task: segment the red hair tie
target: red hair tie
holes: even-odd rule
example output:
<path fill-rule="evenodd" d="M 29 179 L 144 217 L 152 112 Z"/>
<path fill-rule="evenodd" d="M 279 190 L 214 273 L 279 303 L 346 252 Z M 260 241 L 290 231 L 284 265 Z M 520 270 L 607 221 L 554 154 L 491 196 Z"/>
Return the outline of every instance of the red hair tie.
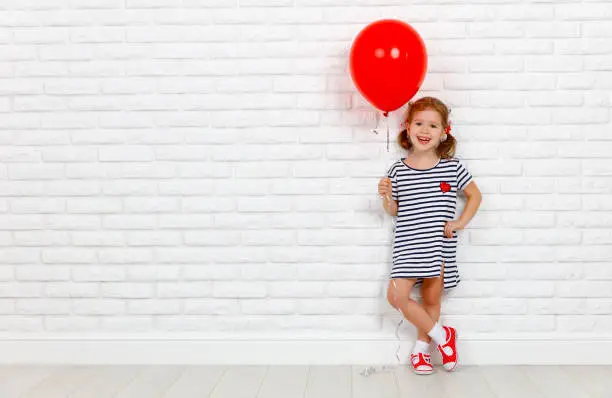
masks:
<path fill-rule="evenodd" d="M 445 129 L 445 133 L 448 135 L 450 135 L 451 130 L 451 126 L 450 121 L 449 123 Z"/>

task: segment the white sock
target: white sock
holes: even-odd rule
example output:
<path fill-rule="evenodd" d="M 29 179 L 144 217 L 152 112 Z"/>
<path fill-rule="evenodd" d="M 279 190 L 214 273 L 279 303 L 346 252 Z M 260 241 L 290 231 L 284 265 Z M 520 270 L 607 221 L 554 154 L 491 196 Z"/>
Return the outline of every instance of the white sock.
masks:
<path fill-rule="evenodd" d="M 446 331 L 437 323 L 435 323 L 434 327 L 427 333 L 435 342 L 437 345 L 441 345 L 445 343 L 446 343 Z"/>
<path fill-rule="evenodd" d="M 416 340 L 415 344 L 412 351 L 413 354 L 422 353 L 428 354 L 429 353 L 430 343 L 420 340 Z"/>

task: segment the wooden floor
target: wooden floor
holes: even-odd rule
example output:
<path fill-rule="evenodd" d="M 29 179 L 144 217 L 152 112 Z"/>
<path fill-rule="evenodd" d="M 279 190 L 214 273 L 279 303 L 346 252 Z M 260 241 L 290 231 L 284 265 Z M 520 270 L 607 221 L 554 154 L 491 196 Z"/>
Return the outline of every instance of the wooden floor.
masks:
<path fill-rule="evenodd" d="M 452 398 L 523 397 L 586 398 L 591 397 L 612 398 L 612 366 L 488 366 L 484 367 L 464 366 L 449 374 L 440 368 L 431 376 L 415 376 L 404 367 L 392 367 L 367 376 L 361 375 L 365 368 L 361 366 L 154 366 L 0 366 L 0 398 L 7 398 L 155 398 L 205 398 L 379 398 L 403 397 Z"/>

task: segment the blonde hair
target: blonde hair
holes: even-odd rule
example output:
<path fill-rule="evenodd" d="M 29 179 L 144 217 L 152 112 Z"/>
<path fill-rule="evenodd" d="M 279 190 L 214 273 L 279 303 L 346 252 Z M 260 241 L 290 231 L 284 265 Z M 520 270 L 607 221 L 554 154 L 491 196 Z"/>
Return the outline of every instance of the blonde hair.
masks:
<path fill-rule="evenodd" d="M 408 136 L 408 127 L 411 123 L 416 113 L 425 110 L 432 110 L 436 112 L 440 115 L 442 122 L 442 129 L 445 130 L 449 124 L 449 118 L 450 110 L 443 102 L 436 98 L 432 97 L 424 97 L 414 102 L 409 102 L 408 111 L 405 120 L 406 129 L 402 130 L 398 136 L 398 144 L 403 148 L 407 150 L 412 150 L 412 144 Z M 436 150 L 439 157 L 445 159 L 451 158 L 454 156 L 457 142 L 453 135 L 447 134 L 446 141 L 442 141 Z"/>

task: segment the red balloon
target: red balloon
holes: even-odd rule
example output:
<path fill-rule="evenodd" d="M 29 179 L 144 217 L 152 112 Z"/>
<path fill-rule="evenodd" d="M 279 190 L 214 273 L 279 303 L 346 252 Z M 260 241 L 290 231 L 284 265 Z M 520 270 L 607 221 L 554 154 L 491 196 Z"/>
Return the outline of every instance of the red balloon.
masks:
<path fill-rule="evenodd" d="M 374 22 L 365 27 L 357 36 L 351 48 L 350 55 L 350 69 L 352 78 L 356 86 L 365 99 L 380 110 L 387 112 L 397 109 L 410 100 L 418 91 L 424 79 L 427 68 L 427 55 L 424 42 L 417 32 L 409 25 L 401 21 L 388 19 Z"/>

